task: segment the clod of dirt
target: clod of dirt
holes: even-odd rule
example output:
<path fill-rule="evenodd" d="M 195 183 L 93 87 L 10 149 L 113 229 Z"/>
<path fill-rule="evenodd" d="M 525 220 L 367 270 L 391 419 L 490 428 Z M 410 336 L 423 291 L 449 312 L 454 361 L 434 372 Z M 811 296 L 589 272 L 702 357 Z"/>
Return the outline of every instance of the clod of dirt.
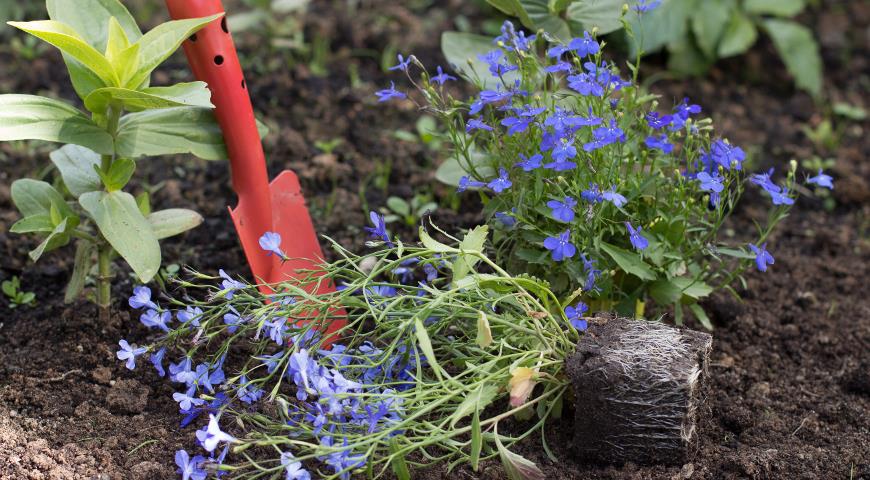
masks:
<path fill-rule="evenodd" d="M 709 334 L 687 330 L 680 330 L 660 323 L 617 318 L 598 318 L 590 322 L 589 328 L 577 346 L 576 352 L 567 361 L 567 371 L 575 393 L 575 419 L 574 442 L 577 456 L 584 461 L 623 464 L 628 461 L 645 464 L 686 464 L 697 444 L 696 422 L 703 413 L 704 395 L 712 338 Z"/>
<path fill-rule="evenodd" d="M 150 461 L 145 461 L 132 466 L 130 473 L 130 480 L 150 480 L 162 478 L 172 478 L 174 472 L 166 466 L 156 462 Z"/>
<path fill-rule="evenodd" d="M 110 411 L 114 413 L 124 413 L 135 414 L 144 412 L 150 392 L 150 388 L 135 380 L 129 379 L 124 379 L 116 382 L 110 389 L 105 400 Z"/>
<path fill-rule="evenodd" d="M 99 367 L 93 370 L 92 375 L 93 380 L 101 384 L 108 385 L 112 379 L 112 372 L 110 368 L 106 367 Z"/>

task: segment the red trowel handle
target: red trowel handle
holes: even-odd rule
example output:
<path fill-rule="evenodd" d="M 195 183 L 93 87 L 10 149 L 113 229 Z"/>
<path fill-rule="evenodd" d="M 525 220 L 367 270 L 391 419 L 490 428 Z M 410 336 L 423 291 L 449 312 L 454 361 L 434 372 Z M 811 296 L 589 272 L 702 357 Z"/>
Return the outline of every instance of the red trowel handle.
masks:
<path fill-rule="evenodd" d="M 207 83 L 212 93 L 212 102 L 216 107 L 215 114 L 223 132 L 230 162 L 233 186 L 239 198 L 237 210 L 244 213 L 243 221 L 248 232 L 254 232 L 258 236 L 272 229 L 272 214 L 271 197 L 264 153 L 246 83 L 233 40 L 227 29 L 226 16 L 208 25 L 184 42 L 184 49 L 195 77 Z M 173 19 L 199 18 L 226 12 L 220 0 L 165 0 Z M 272 261 L 264 255 L 248 255 L 248 260 L 255 275 L 267 279 L 272 268 Z"/>

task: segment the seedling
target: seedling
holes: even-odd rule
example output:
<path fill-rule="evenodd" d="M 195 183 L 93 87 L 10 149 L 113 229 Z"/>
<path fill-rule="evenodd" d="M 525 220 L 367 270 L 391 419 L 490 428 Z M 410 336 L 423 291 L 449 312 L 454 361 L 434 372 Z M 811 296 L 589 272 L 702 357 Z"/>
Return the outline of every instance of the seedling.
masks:
<path fill-rule="evenodd" d="M 420 220 L 427 214 L 432 213 L 438 208 L 438 204 L 433 201 L 430 194 L 417 194 L 409 202 L 401 198 L 393 196 L 388 198 L 386 203 L 390 212 L 385 217 L 385 222 L 388 223 L 399 221 L 410 227 L 418 225 Z"/>
<path fill-rule="evenodd" d="M 4 294 L 8 299 L 10 308 L 16 308 L 22 306 L 32 306 L 36 298 L 35 293 L 22 291 L 19 277 L 14 276 L 9 280 L 3 281 L 1 287 Z"/>
<path fill-rule="evenodd" d="M 37 140 L 68 144 L 49 155 L 61 176 L 59 188 L 43 181 L 22 179 L 12 183 L 12 200 L 24 217 L 9 230 L 15 233 L 32 233 L 44 239 L 29 255 L 36 262 L 46 253 L 76 241 L 75 267 L 64 298 L 70 302 L 81 294 L 87 273 L 95 262 L 98 266 L 96 300 L 105 319 L 111 304 L 112 261 L 116 254 L 125 260 L 141 282 L 151 281 L 161 265 L 160 240 L 183 232 L 200 224 L 203 219 L 194 211 L 179 209 L 151 212 L 124 190 L 136 170 L 136 158 L 185 153 L 212 160 L 226 158 L 222 137 L 211 112 L 210 94 L 204 82 L 184 83 L 166 87 L 150 87 L 150 74 L 190 36 L 222 15 L 164 23 L 144 35 L 127 9 L 118 0 L 90 0 L 83 2 L 49 0 L 45 3 L 51 20 L 8 23 L 61 50 L 75 89 L 87 112 L 59 100 L 29 95 L 0 95 L 0 141 Z"/>

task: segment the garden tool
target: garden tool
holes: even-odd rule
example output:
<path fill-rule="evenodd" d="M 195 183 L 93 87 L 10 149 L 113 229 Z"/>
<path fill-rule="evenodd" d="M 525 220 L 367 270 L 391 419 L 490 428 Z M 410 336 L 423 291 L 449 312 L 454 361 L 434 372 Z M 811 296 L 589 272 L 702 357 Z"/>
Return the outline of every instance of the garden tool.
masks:
<path fill-rule="evenodd" d="M 207 83 L 211 92 L 216 116 L 223 133 L 230 162 L 232 185 L 238 196 L 238 206 L 229 209 L 249 265 L 264 295 L 273 292 L 262 283 L 272 284 L 298 277 L 300 270 L 318 270 L 316 262 L 323 260 L 323 254 L 301 191 L 300 183 L 295 173 L 286 169 L 273 181 L 269 183 L 264 153 L 247 86 L 233 40 L 228 30 L 226 16 L 208 25 L 184 42 L 185 53 L 196 78 Z M 173 19 L 199 18 L 226 12 L 220 0 L 165 0 Z M 276 255 L 269 255 L 259 246 L 259 239 L 266 231 L 281 234 L 283 251 L 288 258 L 283 259 Z M 324 281 L 319 285 L 317 293 L 326 293 L 335 289 L 331 284 Z M 334 320 L 326 330 L 330 333 L 343 326 L 344 322 Z"/>

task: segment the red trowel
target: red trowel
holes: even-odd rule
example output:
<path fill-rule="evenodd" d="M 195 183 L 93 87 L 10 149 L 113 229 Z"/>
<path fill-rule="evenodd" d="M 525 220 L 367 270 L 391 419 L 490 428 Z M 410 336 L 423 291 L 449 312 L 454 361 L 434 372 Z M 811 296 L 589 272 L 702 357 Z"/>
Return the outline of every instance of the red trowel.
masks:
<path fill-rule="evenodd" d="M 185 41 L 184 49 L 192 70 L 197 79 L 206 82 L 211 92 L 216 116 L 224 135 L 230 163 L 233 188 L 238 196 L 238 206 L 229 209 L 249 265 L 258 283 L 278 283 L 298 276 L 300 270 L 317 270 L 317 263 L 323 259 L 323 254 L 300 188 L 297 176 L 291 171 L 286 170 L 269 183 L 264 153 L 247 87 L 233 40 L 227 27 L 226 16 L 208 25 Z M 199 18 L 225 12 L 221 0 L 165 0 L 173 19 Z M 259 245 L 259 239 L 265 232 L 276 232 L 282 236 L 282 248 L 290 260 L 283 261 L 275 255 L 268 255 Z M 337 319 L 331 322 L 325 332 L 332 333 L 346 324 Z M 334 287 L 326 282 L 322 282 L 317 293 L 334 292 Z M 261 286 L 262 293 L 272 293 L 267 286 Z"/>

